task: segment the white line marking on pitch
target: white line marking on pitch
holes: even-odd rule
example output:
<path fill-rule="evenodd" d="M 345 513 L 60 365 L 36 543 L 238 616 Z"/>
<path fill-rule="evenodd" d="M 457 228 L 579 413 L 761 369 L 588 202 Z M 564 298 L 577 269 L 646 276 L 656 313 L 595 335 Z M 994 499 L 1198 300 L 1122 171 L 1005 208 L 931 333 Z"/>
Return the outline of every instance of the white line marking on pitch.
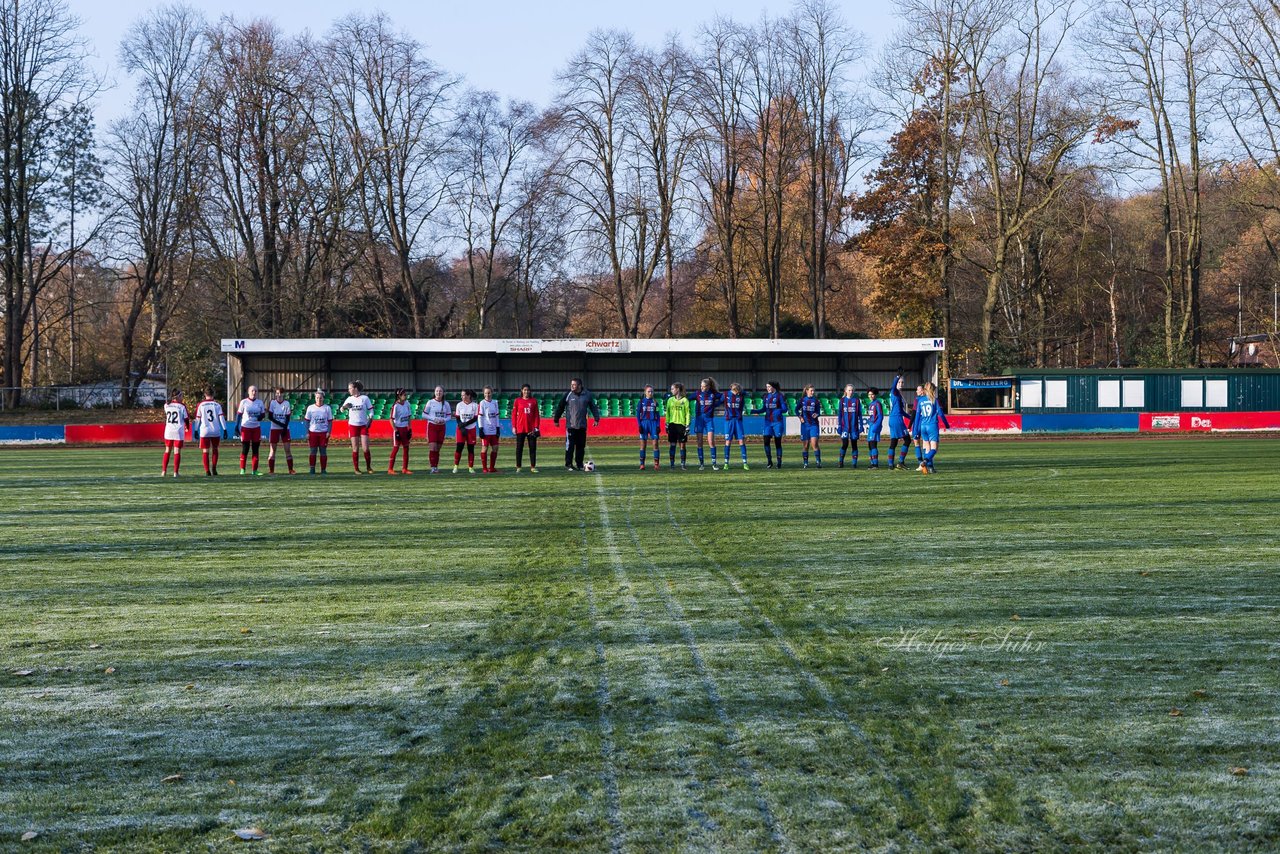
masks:
<path fill-rule="evenodd" d="M 659 578 L 658 568 L 640 542 L 631 517 L 631 502 L 628 502 L 626 517 L 628 532 L 638 554 L 642 554 L 655 588 L 659 593 L 669 615 L 676 624 L 702 682 L 711 705 L 737 757 L 739 766 L 753 791 L 757 805 L 770 836 L 778 847 L 784 850 L 793 850 L 764 795 L 763 786 L 758 773 L 746 755 L 740 733 L 728 713 L 722 697 L 705 661 L 682 607 L 671 594 L 665 578 Z M 602 482 L 597 478 L 597 487 L 603 518 L 608 519 Z M 633 500 L 635 492 L 634 486 L 630 492 Z"/>
<path fill-rule="evenodd" d="M 612 704 L 603 639 L 598 616 L 597 602 L 590 577 L 589 556 L 585 518 L 580 521 L 582 553 L 581 568 L 585 581 L 590 620 L 599 675 L 597 690 L 597 701 L 599 709 L 599 724 L 602 734 L 601 752 L 604 765 L 603 775 L 607 801 L 607 821 L 611 828 L 610 849 L 613 853 L 622 851 L 623 828 L 621 814 L 620 795 L 616 771 L 616 749 L 613 724 L 609 714 Z"/>

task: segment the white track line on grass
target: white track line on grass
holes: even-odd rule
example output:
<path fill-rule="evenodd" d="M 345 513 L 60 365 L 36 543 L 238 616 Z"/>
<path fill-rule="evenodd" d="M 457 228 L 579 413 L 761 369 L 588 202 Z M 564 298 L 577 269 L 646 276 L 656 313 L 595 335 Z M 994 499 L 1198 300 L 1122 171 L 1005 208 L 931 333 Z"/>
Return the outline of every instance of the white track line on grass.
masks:
<path fill-rule="evenodd" d="M 641 543 L 632 521 L 631 501 L 628 501 L 626 519 L 629 535 L 638 555 L 642 555 L 654 586 L 662 599 L 668 614 L 677 626 L 715 714 L 737 759 L 739 767 L 751 787 L 759 811 L 771 838 L 780 849 L 789 851 L 793 849 L 765 797 L 760 777 L 747 755 L 738 728 L 729 715 L 723 699 L 706 663 L 681 604 L 671 594 L 667 579 L 660 576 L 659 569 Z M 597 492 L 601 507 L 602 518 L 607 520 L 607 509 L 602 482 L 597 478 Z M 635 490 L 633 486 L 630 495 L 633 501 Z"/>
<path fill-rule="evenodd" d="M 876 762 L 885 778 L 909 804 L 915 805 L 914 793 L 892 772 L 868 735 L 840 706 L 826 684 L 814 673 L 805 666 L 785 634 L 759 607 L 737 578 L 712 556 L 704 551 L 685 531 L 675 516 L 669 489 L 666 494 L 667 513 L 672 526 L 680 536 L 731 588 L 773 637 L 776 644 L 797 672 L 822 699 L 828 710 L 840 720 L 854 737 L 864 745 L 871 759 Z"/>
<path fill-rule="evenodd" d="M 602 734 L 601 753 L 604 766 L 602 774 L 607 800 L 607 820 L 611 830 L 610 850 L 616 854 L 622 851 L 623 830 L 619 789 L 616 770 L 617 765 L 613 723 L 609 713 L 612 703 L 603 638 L 598 616 L 597 602 L 590 576 L 590 565 L 585 518 L 580 521 L 582 553 L 581 571 L 584 578 L 599 677 L 596 694 L 599 711 L 599 724 Z"/>
<path fill-rule="evenodd" d="M 602 480 L 598 472 L 595 477 L 599 507 L 601 530 L 615 579 L 619 585 L 627 614 L 636 626 L 634 633 L 637 645 L 656 648 L 638 602 L 632 592 L 633 586 L 621 557 L 610 521 Z M 682 788 L 687 799 L 683 805 L 683 813 L 698 820 L 698 834 L 705 835 L 718 831 L 718 825 L 708 814 L 702 801 L 700 793 L 708 788 L 699 778 L 687 758 L 681 753 L 678 760 L 678 768 L 681 780 L 686 781 Z M 666 678 L 656 663 L 658 656 L 645 656 L 645 663 L 655 687 L 662 696 L 670 693 Z M 674 723 L 674 717 L 667 716 Z M 704 847 L 711 848 L 709 843 Z"/>

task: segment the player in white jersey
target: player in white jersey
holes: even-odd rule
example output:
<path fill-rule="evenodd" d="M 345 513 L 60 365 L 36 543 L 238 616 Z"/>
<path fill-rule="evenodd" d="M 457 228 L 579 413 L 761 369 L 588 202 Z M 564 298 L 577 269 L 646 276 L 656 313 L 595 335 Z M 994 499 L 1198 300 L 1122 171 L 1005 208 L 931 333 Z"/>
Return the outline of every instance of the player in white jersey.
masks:
<path fill-rule="evenodd" d="M 207 387 L 204 391 L 204 400 L 196 407 L 195 426 L 199 433 L 199 444 L 206 476 L 216 476 L 220 442 L 226 433 L 227 425 L 223 409 L 220 403 L 214 399 L 214 391 Z"/>
<path fill-rule="evenodd" d="M 182 449 L 187 427 L 190 422 L 189 413 L 183 402 L 183 393 L 175 388 L 170 402 L 164 406 L 164 450 L 161 477 L 167 475 L 169 459 L 172 453 L 174 463 L 173 476 L 178 478 Z"/>
<path fill-rule="evenodd" d="M 393 433 L 393 442 L 387 471 L 388 475 L 395 475 L 395 461 L 398 453 L 402 451 L 403 455 L 403 461 L 400 474 L 409 475 L 413 473 L 408 469 L 409 461 L 409 446 L 412 438 L 411 421 L 413 416 L 414 406 L 407 401 L 408 393 L 406 389 L 400 388 L 396 390 L 396 398 L 391 411 L 391 418 Z"/>
<path fill-rule="evenodd" d="M 327 474 L 327 447 L 333 419 L 333 413 L 331 407 L 324 403 L 324 392 L 318 389 L 314 396 L 315 402 L 305 410 L 304 421 L 307 425 L 308 435 L 310 474 L 315 475 L 317 454 L 320 459 L 321 475 Z"/>
<path fill-rule="evenodd" d="M 478 431 L 481 442 L 481 453 L 482 471 L 486 473 L 496 473 L 496 460 L 500 435 L 500 408 L 498 402 L 493 399 L 493 389 L 487 385 L 483 390 L 483 398 L 478 403 Z"/>
<path fill-rule="evenodd" d="M 247 396 L 238 404 L 235 425 L 236 432 L 240 437 L 242 446 L 239 472 L 242 476 L 246 474 L 246 463 L 251 454 L 253 476 L 261 476 L 259 469 L 259 460 L 261 437 L 261 424 L 267 413 L 266 403 L 258 397 L 258 388 L 251 384 L 247 390 Z"/>
<path fill-rule="evenodd" d="M 354 381 L 348 385 L 349 395 L 338 411 L 348 411 L 348 427 L 351 440 L 353 469 L 357 475 L 362 473 L 359 464 L 359 453 L 363 450 L 366 474 L 372 474 L 369 435 L 372 407 L 371 399 L 364 393 L 364 385 L 358 381 Z"/>
<path fill-rule="evenodd" d="M 461 394 L 461 400 L 455 407 L 456 428 L 455 437 L 455 455 L 453 473 L 458 474 L 462 450 L 465 444 L 468 455 L 468 471 L 475 475 L 474 461 L 478 414 L 478 404 L 474 399 L 474 393 L 469 389 L 464 389 Z"/>
<path fill-rule="evenodd" d="M 285 396 L 285 390 L 278 386 L 274 391 L 274 397 L 268 404 L 268 417 L 270 424 L 269 441 L 268 472 L 274 475 L 277 444 L 283 441 L 288 474 L 293 475 L 297 473 L 294 468 L 289 425 L 292 414 L 292 406 Z"/>
<path fill-rule="evenodd" d="M 423 416 L 426 421 L 430 467 L 430 473 L 436 475 L 439 471 L 439 464 L 440 452 L 445 440 L 447 424 L 453 413 L 452 406 L 444 399 L 444 389 L 438 385 L 434 390 L 433 398 L 426 403 L 423 412 Z"/>

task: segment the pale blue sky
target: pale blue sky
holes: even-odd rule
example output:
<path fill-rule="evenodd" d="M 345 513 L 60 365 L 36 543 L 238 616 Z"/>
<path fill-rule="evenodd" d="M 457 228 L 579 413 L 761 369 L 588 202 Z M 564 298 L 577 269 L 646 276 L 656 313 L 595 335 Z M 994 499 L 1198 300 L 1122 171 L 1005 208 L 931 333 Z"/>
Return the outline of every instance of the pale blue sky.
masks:
<path fill-rule="evenodd" d="M 659 44 L 668 32 L 690 33 L 718 13 L 746 21 L 757 19 L 763 11 L 778 16 L 790 6 L 788 0 L 651 0 L 624 3 L 559 0 L 399 0 L 370 5 L 351 0 L 187 0 L 212 19 L 228 13 L 244 20 L 258 15 L 275 19 L 286 31 L 323 33 L 332 21 L 354 10 L 381 8 L 403 29 L 428 46 L 428 53 L 440 66 L 463 75 L 471 85 L 545 105 L 553 91 L 555 72 L 583 42 L 590 31 L 597 28 L 630 29 L 643 43 Z M 116 53 L 120 37 L 134 20 L 160 3 L 149 0 L 68 0 L 71 12 L 82 21 L 82 30 L 97 57 L 95 64 L 114 87 L 102 95 L 99 111 L 100 125 L 120 115 L 128 104 L 131 86 L 117 68 Z M 845 1 L 846 19 L 868 37 L 873 53 L 897 27 L 888 0 Z"/>

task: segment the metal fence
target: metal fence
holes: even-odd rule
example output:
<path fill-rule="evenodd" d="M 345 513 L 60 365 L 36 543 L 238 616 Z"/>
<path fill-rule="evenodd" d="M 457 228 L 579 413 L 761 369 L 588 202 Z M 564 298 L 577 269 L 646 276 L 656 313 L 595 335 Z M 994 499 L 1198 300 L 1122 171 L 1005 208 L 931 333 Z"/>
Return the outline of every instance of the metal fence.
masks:
<path fill-rule="evenodd" d="M 114 409 L 123 407 L 123 396 L 118 381 L 74 386 L 49 386 L 21 387 L 20 392 L 20 409 L 45 409 L 50 410 L 77 409 Z M 146 380 L 140 385 L 134 407 L 153 407 L 165 403 L 166 387 L 162 381 Z M 12 387 L 0 387 L 0 411 L 5 409 Z"/>

